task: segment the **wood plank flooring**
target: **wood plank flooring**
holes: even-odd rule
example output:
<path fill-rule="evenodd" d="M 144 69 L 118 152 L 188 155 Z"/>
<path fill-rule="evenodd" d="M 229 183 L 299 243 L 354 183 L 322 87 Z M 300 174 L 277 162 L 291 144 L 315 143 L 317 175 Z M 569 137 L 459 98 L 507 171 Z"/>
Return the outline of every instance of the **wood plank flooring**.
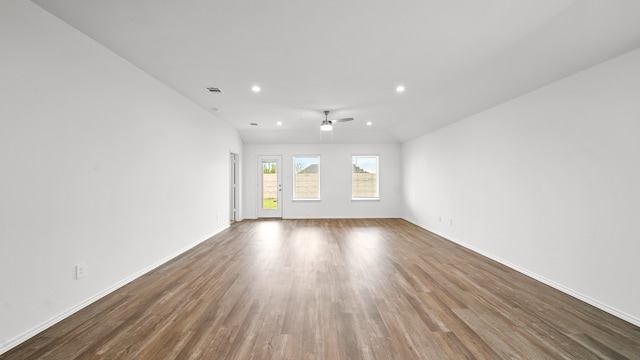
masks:
<path fill-rule="evenodd" d="M 244 220 L 186 253 L 75 314 L 3 355 L 2 359 L 391 359 L 640 359 L 640 328 L 619 319 L 400 219 L 321 219 L 315 220 Z"/>

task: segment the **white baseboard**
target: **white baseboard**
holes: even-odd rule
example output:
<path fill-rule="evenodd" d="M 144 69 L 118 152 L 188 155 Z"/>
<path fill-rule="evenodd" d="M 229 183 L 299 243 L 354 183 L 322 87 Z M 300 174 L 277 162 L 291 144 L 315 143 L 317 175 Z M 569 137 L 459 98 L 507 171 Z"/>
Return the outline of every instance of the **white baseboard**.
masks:
<path fill-rule="evenodd" d="M 487 257 L 508 267 L 545 284 L 595 307 L 632 324 L 640 327 L 640 318 L 638 318 L 607 305 L 601 302 L 556 282 L 541 276 L 526 269 L 511 263 L 492 254 L 475 247 L 458 239 L 448 237 L 419 224 L 417 222 L 404 218 L 404 220 L 408 221 L 428 231 L 437 235 L 442 238 L 455 243 L 477 253 Z"/>
<path fill-rule="evenodd" d="M 221 232 L 229 227 L 227 224 L 226 226 L 215 231 L 204 238 L 193 243 L 156 262 L 124 279 L 93 296 L 40 324 L 13 338 L 0 346 L 0 355 L 8 351 L 34 336 L 100 299 L 153 270 L 180 255 L 191 249 Z"/>

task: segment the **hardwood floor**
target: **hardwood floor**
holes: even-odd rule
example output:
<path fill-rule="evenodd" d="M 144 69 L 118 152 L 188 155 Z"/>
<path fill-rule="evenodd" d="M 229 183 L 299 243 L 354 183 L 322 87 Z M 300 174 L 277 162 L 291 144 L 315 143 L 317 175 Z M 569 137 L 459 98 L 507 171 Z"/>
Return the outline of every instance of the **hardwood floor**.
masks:
<path fill-rule="evenodd" d="M 501 265 L 399 219 L 333 219 L 329 220 L 245 220 L 52 327 L 0 357 L 4 359 L 469 359 L 640 359 L 640 328 L 614 317 Z"/>

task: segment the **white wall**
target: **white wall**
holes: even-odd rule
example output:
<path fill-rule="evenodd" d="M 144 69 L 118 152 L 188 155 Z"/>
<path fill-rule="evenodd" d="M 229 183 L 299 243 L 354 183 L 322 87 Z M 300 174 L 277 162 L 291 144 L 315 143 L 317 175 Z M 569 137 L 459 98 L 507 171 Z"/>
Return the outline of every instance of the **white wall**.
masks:
<path fill-rule="evenodd" d="M 638 285 L 640 240 L 640 50 L 636 50 L 427 135 L 403 145 L 403 185 L 406 219 L 503 262 L 640 326 L 640 289 Z"/>
<path fill-rule="evenodd" d="M 283 218 L 381 218 L 400 217 L 402 196 L 401 189 L 401 146 L 397 144 L 290 144 L 280 145 L 245 144 L 244 152 L 243 173 L 244 188 L 243 217 L 248 218 L 257 218 L 258 195 L 257 191 L 258 179 L 257 155 L 282 155 L 283 179 Z M 351 201 L 351 159 L 351 155 L 379 155 L 379 171 L 380 201 Z M 320 173 L 321 201 L 293 201 L 292 183 L 293 163 L 293 155 L 321 155 Z"/>
<path fill-rule="evenodd" d="M 241 153 L 242 143 L 235 130 L 122 59 L 30 2 L 19 0 L 3 0 L 0 6 L 0 164 L 0 354 L 55 321 L 129 280 L 227 227 L 229 216 L 229 151 Z M 74 264 L 85 261 L 89 275 L 79 280 L 74 280 Z"/>

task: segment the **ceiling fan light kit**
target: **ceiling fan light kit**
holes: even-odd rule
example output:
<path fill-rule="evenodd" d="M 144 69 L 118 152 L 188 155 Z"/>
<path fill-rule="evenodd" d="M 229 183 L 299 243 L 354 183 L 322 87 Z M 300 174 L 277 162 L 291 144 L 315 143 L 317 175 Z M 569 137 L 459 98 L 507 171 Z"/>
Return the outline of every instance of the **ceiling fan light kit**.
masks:
<path fill-rule="evenodd" d="M 325 118 L 321 123 L 320 127 L 321 131 L 332 131 L 333 129 L 333 124 L 339 122 L 345 122 L 354 120 L 354 118 L 345 118 L 332 120 L 328 120 L 328 115 L 330 111 L 328 110 L 324 110 Z"/>

